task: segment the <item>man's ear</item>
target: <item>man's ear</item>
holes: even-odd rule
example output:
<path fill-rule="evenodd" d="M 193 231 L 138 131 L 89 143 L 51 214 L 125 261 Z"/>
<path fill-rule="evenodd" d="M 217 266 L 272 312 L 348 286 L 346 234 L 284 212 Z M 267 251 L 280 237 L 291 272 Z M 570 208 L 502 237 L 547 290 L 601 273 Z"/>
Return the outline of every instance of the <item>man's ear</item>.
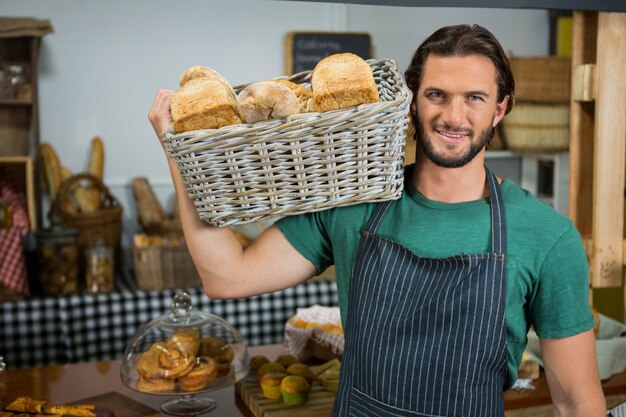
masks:
<path fill-rule="evenodd" d="M 506 95 L 501 102 L 497 103 L 496 108 L 496 112 L 494 117 L 493 126 L 494 127 L 501 121 L 504 116 L 505 116 L 508 105 L 510 99 L 510 95 Z"/>

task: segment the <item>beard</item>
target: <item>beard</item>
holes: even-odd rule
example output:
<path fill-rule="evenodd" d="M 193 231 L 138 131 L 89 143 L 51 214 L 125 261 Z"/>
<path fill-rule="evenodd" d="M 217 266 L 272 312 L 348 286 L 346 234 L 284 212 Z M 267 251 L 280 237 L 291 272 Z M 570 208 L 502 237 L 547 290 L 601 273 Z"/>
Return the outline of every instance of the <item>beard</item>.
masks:
<path fill-rule="evenodd" d="M 425 130 L 423 124 L 419 121 L 415 134 L 415 139 L 426 157 L 431 161 L 438 166 L 446 168 L 458 168 L 463 166 L 473 160 L 476 156 L 491 140 L 495 134 L 495 130 L 493 122 L 479 133 L 478 140 L 471 142 L 469 147 L 463 154 L 452 156 L 446 156 L 436 151 L 434 147 L 431 139 L 426 136 Z M 463 129 L 463 130 L 456 129 L 447 124 L 439 126 L 433 126 L 449 132 L 456 132 L 467 134 L 471 138 L 476 137 L 474 130 Z"/>

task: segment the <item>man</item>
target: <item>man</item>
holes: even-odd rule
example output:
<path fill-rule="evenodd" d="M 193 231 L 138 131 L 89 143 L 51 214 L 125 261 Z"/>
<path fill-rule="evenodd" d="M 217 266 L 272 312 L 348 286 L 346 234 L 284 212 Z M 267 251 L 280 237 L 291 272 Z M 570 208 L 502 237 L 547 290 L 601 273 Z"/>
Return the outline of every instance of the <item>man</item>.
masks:
<path fill-rule="evenodd" d="M 370 203 L 284 218 L 267 230 L 245 251 L 228 229 L 210 227 L 197 218 L 192 202 L 186 197 L 182 179 L 172 159 L 168 158 L 177 193 L 187 243 L 201 275 L 205 291 L 210 297 L 243 297 L 281 289 L 300 283 L 334 263 L 336 267 L 339 301 L 346 338 L 340 386 L 332 415 L 387 416 L 503 416 L 503 391 L 512 387 L 526 342 L 526 333 L 532 324 L 538 334 L 556 416 L 603 416 L 606 412 L 595 360 L 593 320 L 588 302 L 587 263 L 578 233 L 571 222 L 508 180 L 498 179 L 484 167 L 484 152 L 496 126 L 512 108 L 514 84 L 508 60 L 496 39 L 484 27 L 460 25 L 439 29 L 418 48 L 405 75 L 414 96 L 410 112 L 416 128 L 417 151 L 415 165 L 406 170 L 404 195 L 397 201 L 376 204 Z M 173 92 L 160 90 L 148 115 L 158 136 L 169 128 L 168 106 Z"/>

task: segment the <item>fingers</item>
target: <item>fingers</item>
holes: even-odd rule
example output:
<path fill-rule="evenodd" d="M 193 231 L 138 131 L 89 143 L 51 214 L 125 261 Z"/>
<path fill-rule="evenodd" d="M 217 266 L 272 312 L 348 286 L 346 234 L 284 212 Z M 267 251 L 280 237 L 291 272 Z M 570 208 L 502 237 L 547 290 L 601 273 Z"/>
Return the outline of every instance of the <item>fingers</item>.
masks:
<path fill-rule="evenodd" d="M 159 136 L 168 130 L 172 121 L 170 110 L 170 104 L 175 92 L 171 90 L 163 89 L 159 89 L 148 113 L 148 117 L 153 128 L 158 137 Z"/>

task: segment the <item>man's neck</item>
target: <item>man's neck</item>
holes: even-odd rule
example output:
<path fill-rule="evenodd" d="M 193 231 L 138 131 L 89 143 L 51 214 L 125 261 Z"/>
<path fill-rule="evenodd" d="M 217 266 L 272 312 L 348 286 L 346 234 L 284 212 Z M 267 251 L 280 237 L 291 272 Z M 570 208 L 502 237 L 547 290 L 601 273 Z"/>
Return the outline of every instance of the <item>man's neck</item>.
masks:
<path fill-rule="evenodd" d="M 484 166 L 484 150 L 465 166 L 458 168 L 444 168 L 436 165 L 421 153 L 417 151 L 416 162 L 412 177 L 412 183 L 417 190 L 428 199 L 446 203 L 455 203 L 472 201 L 487 197 L 489 194 Z"/>

